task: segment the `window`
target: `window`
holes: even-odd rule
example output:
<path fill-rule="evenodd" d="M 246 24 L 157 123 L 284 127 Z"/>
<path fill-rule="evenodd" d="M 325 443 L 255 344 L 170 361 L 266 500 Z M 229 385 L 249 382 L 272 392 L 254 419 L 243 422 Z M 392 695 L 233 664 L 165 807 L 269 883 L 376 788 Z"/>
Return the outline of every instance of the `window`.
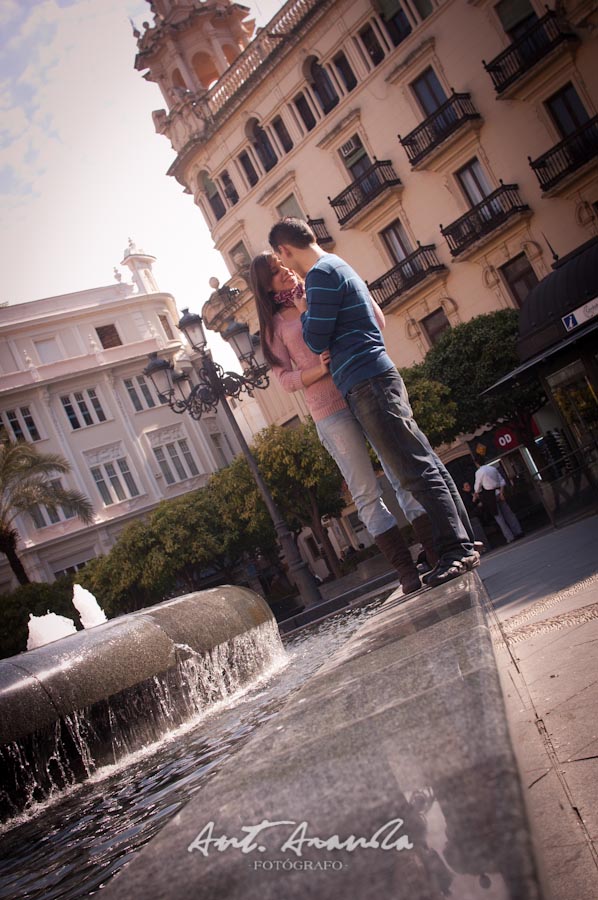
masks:
<path fill-rule="evenodd" d="M 276 116 L 272 122 L 272 126 L 285 152 L 289 152 L 293 147 L 293 142 L 291 137 L 281 116 Z"/>
<path fill-rule="evenodd" d="M 54 571 L 55 578 L 65 577 L 69 575 L 73 575 L 82 570 L 92 557 L 85 560 L 71 565 L 65 568 Z"/>
<path fill-rule="evenodd" d="M 36 528 L 40 529 L 59 522 L 74 518 L 75 514 L 71 507 L 67 505 L 59 505 L 52 509 L 44 505 L 39 504 L 30 509 L 29 512 Z M 61 489 L 62 484 L 60 479 L 54 479 L 49 482 L 54 487 Z"/>
<path fill-rule="evenodd" d="M 199 471 L 186 439 L 181 440 L 152 448 L 161 470 L 168 485 L 199 475 Z"/>
<path fill-rule="evenodd" d="M 358 134 L 354 134 L 351 138 L 340 147 L 339 152 L 345 166 L 352 176 L 355 181 L 359 180 L 359 186 L 365 195 L 375 192 L 380 187 L 380 183 L 377 171 L 371 172 L 372 164 L 367 152 Z"/>
<path fill-rule="evenodd" d="M 226 213 L 226 208 L 218 190 L 217 186 L 208 175 L 206 172 L 202 172 L 200 178 L 202 187 L 216 220 L 220 220 Z"/>
<path fill-rule="evenodd" d="M 36 442 L 41 440 L 41 436 L 35 423 L 29 406 L 23 406 L 23 407 L 6 410 L 1 416 L 4 426 L 12 437 L 17 440 Z"/>
<path fill-rule="evenodd" d="M 304 219 L 305 217 L 293 193 L 287 197 L 278 205 L 275 207 L 280 218 L 289 217 Z"/>
<path fill-rule="evenodd" d="M 434 70 L 429 66 L 419 77 L 412 82 L 411 86 L 418 101 L 425 115 L 430 116 L 441 106 L 446 102 L 447 98 L 446 94 Z"/>
<path fill-rule="evenodd" d="M 251 262 L 251 258 L 243 241 L 240 241 L 231 248 L 230 255 L 231 260 L 236 270 L 247 268 Z"/>
<path fill-rule="evenodd" d="M 174 335 L 169 318 L 164 314 L 160 314 L 158 317 L 161 325 L 166 336 L 168 340 L 175 340 Z"/>
<path fill-rule="evenodd" d="M 457 172 L 456 175 L 465 195 L 472 207 L 483 201 L 492 191 L 490 184 L 477 158 L 474 158 Z"/>
<path fill-rule="evenodd" d="M 538 283 L 538 279 L 527 258 L 524 252 L 500 267 L 500 271 L 508 287 L 511 294 L 520 307 L 529 293 Z"/>
<path fill-rule="evenodd" d="M 384 11 L 382 17 L 385 27 L 394 46 L 398 46 L 411 33 L 412 29 L 411 25 L 403 8 L 399 0 L 387 0 L 384 5 Z"/>
<path fill-rule="evenodd" d="M 354 89 L 357 84 L 357 79 L 344 52 L 340 51 L 333 59 L 333 63 L 342 82 L 348 92 Z"/>
<path fill-rule="evenodd" d="M 513 41 L 518 40 L 537 20 L 537 16 L 529 0 L 500 0 L 495 9 L 498 16 L 505 31 Z"/>
<path fill-rule="evenodd" d="M 41 364 L 49 364 L 61 360 L 63 357 L 57 342 L 55 338 L 47 338 L 49 339 L 35 340 L 34 345 Z"/>
<path fill-rule="evenodd" d="M 391 256 L 396 263 L 400 262 L 413 251 L 406 232 L 400 220 L 396 220 L 380 233 Z"/>
<path fill-rule="evenodd" d="M 568 83 L 545 102 L 551 116 L 562 137 L 567 137 L 575 132 L 589 121 L 588 114 L 572 84 Z"/>
<path fill-rule="evenodd" d="M 125 378 L 124 383 L 134 408 L 138 412 L 147 409 L 153 408 L 158 405 L 156 400 L 148 383 L 143 375 L 139 375 L 132 378 Z M 158 397 L 158 402 L 162 402 Z"/>
<path fill-rule="evenodd" d="M 110 324 L 102 326 L 97 326 L 95 330 L 103 348 L 106 349 L 122 345 L 122 341 L 114 324 Z"/>
<path fill-rule="evenodd" d="M 255 119 L 249 124 L 248 133 L 256 153 L 265 171 L 268 172 L 276 165 L 278 158 L 267 133 L 258 123 Z"/>
<path fill-rule="evenodd" d="M 339 103 L 339 96 L 326 69 L 323 67 L 314 59 L 311 63 L 309 71 L 310 83 L 313 91 L 325 115 L 328 113 Z"/>
<path fill-rule="evenodd" d="M 450 328 L 450 324 L 442 308 L 439 308 L 422 319 L 420 323 L 431 345 L 435 344 L 443 333 Z"/>
<path fill-rule="evenodd" d="M 294 104 L 307 131 L 311 131 L 316 125 L 316 119 L 304 93 L 300 92 L 294 99 Z"/>
<path fill-rule="evenodd" d="M 233 206 L 239 201 L 239 196 L 234 184 L 228 172 L 226 170 L 221 173 L 220 178 L 223 188 L 224 194 L 227 199 L 229 206 Z"/>
<path fill-rule="evenodd" d="M 259 178 L 252 161 L 247 151 L 242 151 L 238 158 L 250 186 L 254 186 L 258 182 Z"/>
<path fill-rule="evenodd" d="M 369 58 L 373 66 L 377 66 L 384 58 L 384 51 L 371 25 L 368 24 L 359 31 L 359 35 Z"/>
<path fill-rule="evenodd" d="M 357 179 L 367 169 L 371 167 L 371 162 L 364 146 L 358 134 L 355 134 L 339 148 L 339 152 L 345 166 L 352 175 Z"/>
<path fill-rule="evenodd" d="M 209 435 L 212 442 L 215 457 L 219 466 L 226 467 L 232 458 L 233 454 L 230 445 L 226 436 L 221 433 L 216 432 Z"/>
<path fill-rule="evenodd" d="M 103 502 L 107 506 L 139 495 L 139 491 L 125 457 L 121 457 L 112 461 L 96 466 L 92 466 L 90 470 Z"/>
<path fill-rule="evenodd" d="M 412 3 L 419 15 L 422 20 L 426 18 L 433 12 L 433 5 L 431 0 L 412 0 Z"/>
<path fill-rule="evenodd" d="M 66 414 L 73 430 L 107 421 L 106 417 L 94 387 L 87 390 L 61 396 L 61 401 Z"/>

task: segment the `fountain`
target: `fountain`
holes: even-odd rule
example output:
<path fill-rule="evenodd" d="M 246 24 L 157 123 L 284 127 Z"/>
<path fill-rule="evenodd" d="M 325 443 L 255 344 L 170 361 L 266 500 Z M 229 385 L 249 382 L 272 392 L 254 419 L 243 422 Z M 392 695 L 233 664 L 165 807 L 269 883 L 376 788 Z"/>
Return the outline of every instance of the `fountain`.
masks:
<path fill-rule="evenodd" d="M 106 622 L 107 618 L 103 610 L 99 605 L 94 595 L 89 591 L 76 583 L 73 586 L 73 604 L 79 613 L 83 628 L 93 628 Z"/>
<path fill-rule="evenodd" d="M 45 615 L 37 616 L 30 614 L 28 625 L 28 631 L 27 650 L 30 651 L 47 644 L 77 633 L 74 621 L 66 617 L 48 611 Z"/>
<path fill-rule="evenodd" d="M 284 654 L 273 613 L 263 599 L 248 589 L 225 586 L 178 597 L 144 610 L 94 625 L 104 613 L 82 593 L 76 591 L 84 628 L 56 641 L 44 634 L 49 643 L 0 662 L 0 762 L 6 775 L 0 793 L 0 820 L 14 815 L 34 803 L 92 775 L 100 766 L 114 763 L 130 752 L 150 744 L 213 704 L 233 694 Z"/>
<path fill-rule="evenodd" d="M 48 611 L 45 615 L 37 616 L 30 614 L 28 625 L 29 630 L 27 644 L 28 651 L 77 633 L 77 629 L 72 619 Z M 107 617 L 92 593 L 78 584 L 73 584 L 73 603 L 79 614 L 82 625 L 84 629 L 92 628 L 107 622 Z"/>

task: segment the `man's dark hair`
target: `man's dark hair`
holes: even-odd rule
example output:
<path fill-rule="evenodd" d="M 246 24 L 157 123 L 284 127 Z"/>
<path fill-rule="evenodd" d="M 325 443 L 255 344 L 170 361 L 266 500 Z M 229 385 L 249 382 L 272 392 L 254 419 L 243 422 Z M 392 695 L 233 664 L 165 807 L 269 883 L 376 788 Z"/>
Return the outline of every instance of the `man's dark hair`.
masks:
<path fill-rule="evenodd" d="M 273 226 L 269 234 L 269 243 L 275 252 L 283 243 L 299 249 L 307 248 L 311 244 L 316 243 L 316 238 L 314 233 L 310 226 L 304 220 L 293 217 L 285 217 Z"/>

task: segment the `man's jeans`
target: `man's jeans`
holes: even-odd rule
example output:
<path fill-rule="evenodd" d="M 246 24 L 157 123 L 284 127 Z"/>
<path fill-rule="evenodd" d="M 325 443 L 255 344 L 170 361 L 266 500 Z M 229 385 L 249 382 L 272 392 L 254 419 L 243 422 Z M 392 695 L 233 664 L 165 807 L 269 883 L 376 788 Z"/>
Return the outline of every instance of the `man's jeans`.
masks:
<path fill-rule="evenodd" d="M 369 532 L 374 538 L 396 525 L 396 520 L 383 502 L 381 487 L 375 473 L 362 430 L 349 409 L 345 408 L 315 423 L 320 441 L 336 462 L 346 482 L 350 493 L 355 503 L 359 517 Z"/>
<path fill-rule="evenodd" d="M 403 488 L 411 492 L 426 511 L 431 521 L 435 546 L 441 561 L 447 563 L 472 553 L 473 546 L 443 472 L 443 467 L 428 441 L 415 422 L 404 383 L 396 369 L 391 369 L 386 372 L 358 384 L 349 391 L 346 398 L 350 408 L 385 466 L 400 482 Z M 465 520 L 469 523 L 464 508 Z"/>

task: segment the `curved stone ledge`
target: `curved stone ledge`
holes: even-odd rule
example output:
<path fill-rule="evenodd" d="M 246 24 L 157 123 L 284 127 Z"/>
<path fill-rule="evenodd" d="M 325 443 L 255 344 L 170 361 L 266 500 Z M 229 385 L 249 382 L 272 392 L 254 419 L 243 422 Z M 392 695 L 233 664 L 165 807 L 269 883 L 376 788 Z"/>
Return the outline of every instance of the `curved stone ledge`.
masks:
<path fill-rule="evenodd" d="M 236 690 L 272 663 L 283 650 L 273 614 L 264 600 L 252 591 L 230 585 L 183 596 L 125 616 L 0 662 L 0 760 L 8 773 L 6 790 L 0 791 L 0 816 L 12 815 L 32 801 L 87 776 L 100 765 L 114 762 L 123 754 L 160 738 L 164 734 Z"/>

